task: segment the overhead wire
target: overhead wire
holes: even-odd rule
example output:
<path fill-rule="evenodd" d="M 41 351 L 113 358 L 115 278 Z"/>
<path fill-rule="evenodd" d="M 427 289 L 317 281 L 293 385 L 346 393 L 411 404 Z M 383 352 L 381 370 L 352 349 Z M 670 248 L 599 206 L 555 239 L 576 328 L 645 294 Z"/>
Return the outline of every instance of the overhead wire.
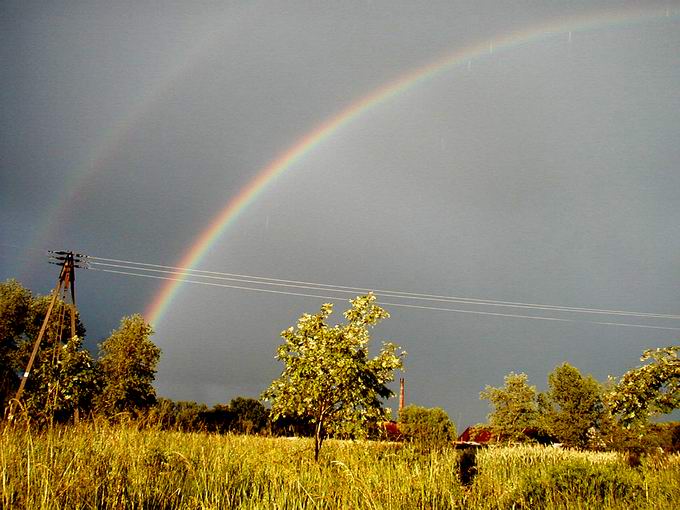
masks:
<path fill-rule="evenodd" d="M 593 314 L 629 316 L 633 317 L 680 320 L 680 315 L 664 314 L 630 311 L 553 305 L 461 297 L 364 288 L 309 282 L 214 271 L 201 270 L 171 266 L 97 257 L 89 257 L 90 265 L 110 267 L 140 271 L 168 274 L 176 276 L 188 276 L 212 280 L 231 281 L 253 284 L 344 293 L 363 292 L 371 291 L 384 297 L 413 300 L 500 307 Z M 115 262 L 120 264 L 113 264 L 109 262 Z M 96 262 L 100 260 L 108 262 Z"/>
<path fill-rule="evenodd" d="M 426 310 L 500 317 L 559 322 L 592 324 L 599 325 L 680 331 L 679 327 L 671 327 L 651 325 L 627 323 L 595 321 L 589 321 L 577 319 L 526 315 L 475 310 L 469 310 L 400 303 L 386 302 L 381 300 L 378 293 L 378 301 L 380 305 Z M 345 299 L 335 296 L 327 296 L 256 287 L 190 279 L 186 278 L 176 278 L 155 274 L 138 273 L 116 269 L 108 269 L 90 266 L 91 270 L 137 277 L 186 283 L 233 289 L 301 297 L 306 297 L 339 301 Z"/>

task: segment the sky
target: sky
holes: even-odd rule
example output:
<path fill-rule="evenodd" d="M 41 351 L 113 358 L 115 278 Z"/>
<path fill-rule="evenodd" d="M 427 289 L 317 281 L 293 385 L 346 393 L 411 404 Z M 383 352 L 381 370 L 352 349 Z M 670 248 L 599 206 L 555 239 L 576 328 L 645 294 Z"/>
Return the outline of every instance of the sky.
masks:
<path fill-rule="evenodd" d="M 348 299 L 359 293 L 204 279 L 178 285 L 149 276 L 178 277 L 131 268 L 132 262 L 341 286 L 483 300 L 475 304 L 375 293 L 392 316 L 373 331 L 373 352 L 387 339 L 406 349 L 406 403 L 444 408 L 460 428 L 485 420 L 490 407 L 478 397 L 485 385 L 500 386 L 509 371 L 528 373 L 530 383 L 544 391 L 548 373 L 565 361 L 602 381 L 638 365 L 642 350 L 679 343 L 680 319 L 499 305 L 497 301 L 678 316 L 680 283 L 680 1 L 633 1 L 281 2 L 24 2 L 2 1 L 0 15 L 0 279 L 16 278 L 35 293 L 46 294 L 55 284 L 59 269 L 47 263 L 46 250 L 71 250 L 92 256 L 92 270 L 77 271 L 77 301 L 92 350 L 117 327 L 122 316 L 141 313 L 154 325 L 153 341 L 163 350 L 155 385 L 160 396 L 216 404 L 241 396 L 257 397 L 283 369 L 273 356 L 283 330 L 334 297 L 333 323 L 341 321 Z M 241 197 L 235 214 L 217 221 Z M 396 397 L 386 403 L 396 411 Z"/>

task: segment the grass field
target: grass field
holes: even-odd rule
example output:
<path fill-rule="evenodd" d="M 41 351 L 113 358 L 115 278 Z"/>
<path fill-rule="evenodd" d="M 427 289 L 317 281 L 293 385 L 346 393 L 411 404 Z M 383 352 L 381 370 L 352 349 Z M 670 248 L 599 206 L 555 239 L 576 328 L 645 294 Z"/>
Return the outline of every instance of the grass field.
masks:
<path fill-rule="evenodd" d="M 389 509 L 486 508 L 676 508 L 680 497 L 680 456 L 658 454 L 643 457 L 641 465 L 630 468 L 623 454 L 578 452 L 539 447 L 504 447 L 484 449 L 477 454 L 477 475 L 469 486 L 460 485 L 458 462 L 460 453 L 452 450 L 425 454 L 407 446 L 373 442 L 343 442 L 330 440 L 324 444 L 319 464 L 313 462 L 311 440 L 155 431 L 105 425 L 85 424 L 76 427 L 60 428 L 38 432 L 7 428 L 0 430 L 1 505 L 3 509 L 110 508 L 274 508 L 286 509 L 307 508 Z"/>

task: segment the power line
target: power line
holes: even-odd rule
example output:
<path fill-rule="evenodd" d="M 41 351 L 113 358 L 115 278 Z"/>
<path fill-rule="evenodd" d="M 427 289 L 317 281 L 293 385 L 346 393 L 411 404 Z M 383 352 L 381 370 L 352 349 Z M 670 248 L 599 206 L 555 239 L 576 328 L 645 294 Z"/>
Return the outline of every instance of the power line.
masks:
<path fill-rule="evenodd" d="M 277 294 L 305 297 L 317 298 L 343 301 L 346 299 L 336 296 L 322 296 L 314 294 L 308 294 L 285 291 L 242 286 L 193 280 L 182 278 L 173 278 L 164 276 L 149 274 L 142 274 L 115 270 L 105 269 L 94 267 L 90 267 L 91 270 L 117 274 L 162 280 L 196 284 L 218 287 L 229 288 L 243 290 L 249 290 Z"/>
<path fill-rule="evenodd" d="M 467 310 L 409 304 L 405 303 L 392 303 L 379 301 L 381 305 L 427 310 L 501 317 L 560 322 L 579 323 L 612 326 L 630 327 L 654 329 L 680 331 L 680 328 L 626 323 L 588 321 L 573 319 L 503 313 L 472 310 Z M 336 296 L 325 296 L 271 289 L 267 289 L 229 284 L 179 278 L 174 278 L 153 274 L 143 274 L 117 270 L 91 267 L 91 270 L 138 277 L 211 286 L 218 287 L 269 293 L 274 294 L 334 300 L 345 300 Z"/>
<path fill-rule="evenodd" d="M 90 257 L 91 264 L 122 269 L 169 274 L 177 276 L 188 276 L 216 280 L 241 282 L 245 283 L 304 289 L 347 293 L 372 291 L 383 296 L 404 299 L 488 306 L 580 313 L 629 316 L 633 317 L 667 319 L 680 320 L 680 315 L 665 314 L 580 307 L 574 307 L 529 303 L 449 296 L 363 288 L 274 278 L 222 272 L 200 270 L 170 266 L 96 257 Z M 112 264 L 104 262 L 95 262 L 98 260 L 104 260 L 123 264 Z"/>

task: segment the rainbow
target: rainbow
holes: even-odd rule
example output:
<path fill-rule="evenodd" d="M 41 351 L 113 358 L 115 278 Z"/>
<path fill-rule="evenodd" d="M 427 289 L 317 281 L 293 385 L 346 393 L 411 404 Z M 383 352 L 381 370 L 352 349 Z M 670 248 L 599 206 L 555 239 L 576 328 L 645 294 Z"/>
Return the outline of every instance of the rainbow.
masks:
<path fill-rule="evenodd" d="M 552 24 L 526 29 L 490 39 L 458 50 L 404 75 L 361 98 L 316 127 L 257 173 L 255 177 L 233 197 L 196 239 L 177 265 L 181 267 L 192 268 L 198 265 L 216 241 L 262 193 L 278 177 L 342 128 L 377 106 L 457 66 L 489 55 L 496 51 L 504 50 L 530 43 L 558 34 L 581 32 L 613 26 L 637 23 L 660 18 L 675 18 L 678 14 L 667 9 L 650 8 L 593 14 L 582 17 L 575 17 Z M 163 285 L 148 307 L 145 316 L 152 324 L 158 324 L 182 285 L 182 280 L 172 280 Z"/>

